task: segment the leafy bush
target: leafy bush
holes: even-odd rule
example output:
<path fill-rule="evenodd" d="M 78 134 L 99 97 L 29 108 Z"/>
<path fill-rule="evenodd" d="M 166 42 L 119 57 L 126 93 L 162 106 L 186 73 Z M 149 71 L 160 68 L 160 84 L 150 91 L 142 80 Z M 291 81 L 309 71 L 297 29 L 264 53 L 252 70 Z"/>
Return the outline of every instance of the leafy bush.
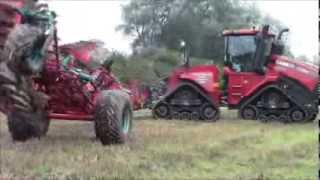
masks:
<path fill-rule="evenodd" d="M 109 56 L 108 60 L 114 60 L 113 71 L 119 79 L 119 80 L 123 82 L 127 82 L 131 80 L 138 80 L 143 83 L 149 84 L 157 80 L 161 77 L 165 76 L 171 72 L 173 68 L 177 66 L 179 62 L 179 53 L 165 49 L 159 48 L 158 49 L 154 48 L 143 49 L 139 54 L 135 54 L 128 57 L 118 52 L 113 52 L 111 56 Z"/>
<path fill-rule="evenodd" d="M 108 60 L 113 60 L 114 64 L 112 68 L 119 80 L 125 83 L 131 80 L 137 80 L 145 84 L 150 84 L 156 81 L 169 75 L 174 69 L 183 64 L 183 60 L 182 53 L 175 51 L 170 50 L 163 48 L 147 48 L 141 50 L 138 54 L 134 54 L 130 56 L 126 56 L 118 52 L 113 52 L 111 56 L 109 56 Z M 216 62 L 210 59 L 191 58 L 191 65 L 206 64 L 215 64 Z M 219 69 L 221 70 L 223 66 L 218 65 Z"/>

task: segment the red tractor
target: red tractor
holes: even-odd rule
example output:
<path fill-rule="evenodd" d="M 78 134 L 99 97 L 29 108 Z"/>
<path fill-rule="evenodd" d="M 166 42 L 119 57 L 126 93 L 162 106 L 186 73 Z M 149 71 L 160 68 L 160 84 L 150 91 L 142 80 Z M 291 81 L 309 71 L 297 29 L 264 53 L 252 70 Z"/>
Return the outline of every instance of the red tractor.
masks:
<path fill-rule="evenodd" d="M 132 110 L 139 108 L 139 99 L 135 96 L 118 81 L 111 71 L 112 62 L 104 61 L 105 56 L 102 52 L 103 48 L 96 42 L 81 42 L 58 46 L 57 32 L 55 26 L 55 14 L 47 9 L 47 5 L 40 5 L 33 1 L 21 0 L 0 1 L 0 38 L 1 42 L 0 77 L 0 111 L 6 114 L 8 118 L 8 127 L 13 139 L 19 141 L 24 141 L 30 138 L 44 136 L 48 130 L 50 119 L 94 121 L 96 137 L 104 144 L 123 143 L 128 139 L 132 124 Z"/>
<path fill-rule="evenodd" d="M 210 121 L 216 121 L 219 117 L 219 104 L 225 104 L 231 109 L 238 109 L 241 119 L 258 119 L 262 121 L 276 120 L 284 122 L 302 122 L 314 120 L 318 112 L 318 102 L 320 86 L 318 67 L 297 61 L 284 56 L 284 46 L 281 37 L 283 33 L 288 31 L 288 29 L 282 30 L 277 37 L 269 31 L 269 26 L 264 26 L 261 30 L 253 29 L 229 30 L 223 32 L 225 43 L 225 63 L 223 79 L 225 83 L 225 88 L 220 88 L 219 83 L 220 80 L 218 68 L 214 65 L 199 65 L 190 67 L 188 57 L 184 66 L 176 69 L 166 80 L 166 92 L 156 103 L 153 107 L 153 115 L 159 118 L 198 119 Z"/>

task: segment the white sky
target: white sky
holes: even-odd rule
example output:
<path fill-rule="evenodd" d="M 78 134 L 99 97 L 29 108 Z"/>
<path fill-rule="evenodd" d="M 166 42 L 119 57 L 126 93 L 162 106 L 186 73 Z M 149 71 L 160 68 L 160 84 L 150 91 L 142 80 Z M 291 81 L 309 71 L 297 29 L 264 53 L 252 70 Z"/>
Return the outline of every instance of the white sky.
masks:
<path fill-rule="evenodd" d="M 292 51 L 295 56 L 298 56 L 303 54 L 310 58 L 315 55 L 318 55 L 319 47 L 319 40 L 318 33 L 319 35 L 318 22 L 318 12 L 319 14 L 318 0 L 287 0 L 277 1 L 257 0 L 256 3 L 261 11 L 268 14 L 284 23 L 290 30 L 289 35 L 290 33 L 289 43 Z"/>
<path fill-rule="evenodd" d="M 121 4 L 127 3 L 129 0 L 116 1 L 106 0 L 102 1 L 94 0 L 81 1 L 77 0 L 47 0 L 51 9 L 55 10 L 59 16 L 58 21 L 58 30 L 62 43 L 67 43 L 82 40 L 99 39 L 105 42 L 108 48 L 130 53 L 130 44 L 132 39 L 121 34 L 121 32 L 116 32 L 115 29 L 118 25 L 122 23 L 121 14 Z M 304 54 L 310 58 L 314 55 L 318 54 L 318 0 L 300 0 L 270 1 L 255 0 L 256 3 L 262 12 L 269 14 L 273 17 L 280 20 L 290 28 L 290 44 L 293 54 L 297 56 Z"/>
<path fill-rule="evenodd" d="M 61 43 L 66 43 L 75 42 L 81 40 L 99 39 L 99 40 L 103 41 L 110 50 L 114 49 L 123 52 L 131 53 L 130 44 L 132 40 L 128 37 L 124 36 L 121 32 L 117 32 L 115 29 L 118 25 L 122 23 L 121 3 L 122 4 L 126 3 L 126 1 L 113 1 L 107 0 L 103 1 L 85 0 L 80 1 L 78 0 L 47 0 L 50 8 L 55 11 L 58 15 L 58 33 Z"/>

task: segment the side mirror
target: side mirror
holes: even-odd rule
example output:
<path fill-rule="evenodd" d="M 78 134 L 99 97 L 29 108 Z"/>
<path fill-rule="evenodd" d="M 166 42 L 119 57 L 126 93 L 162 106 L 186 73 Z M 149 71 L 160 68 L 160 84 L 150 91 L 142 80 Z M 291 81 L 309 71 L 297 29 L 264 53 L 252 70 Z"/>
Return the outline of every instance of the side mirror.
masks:
<path fill-rule="evenodd" d="M 287 28 L 283 29 L 279 32 L 278 38 L 277 36 L 277 40 L 281 40 L 283 33 L 288 32 L 289 32 L 289 29 Z"/>
<path fill-rule="evenodd" d="M 284 54 L 285 45 L 280 41 L 276 41 L 278 42 L 273 43 L 272 48 L 272 54 L 276 54 L 280 55 Z"/>
<path fill-rule="evenodd" d="M 276 41 L 273 43 L 272 48 L 272 54 L 277 54 L 281 55 L 283 54 L 285 49 L 285 45 L 283 41 L 282 42 L 282 37 L 284 33 L 289 32 L 289 29 L 287 28 L 283 29 L 279 32 L 279 33 Z"/>

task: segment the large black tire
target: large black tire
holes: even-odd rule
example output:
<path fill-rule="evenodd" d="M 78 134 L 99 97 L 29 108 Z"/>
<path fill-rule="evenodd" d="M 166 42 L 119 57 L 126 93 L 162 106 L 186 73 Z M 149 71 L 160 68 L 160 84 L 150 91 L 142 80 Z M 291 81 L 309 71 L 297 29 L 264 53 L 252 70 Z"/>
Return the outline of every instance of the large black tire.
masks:
<path fill-rule="evenodd" d="M 43 60 L 36 61 L 30 61 L 30 56 L 31 58 L 33 52 L 37 47 L 37 50 L 42 50 L 40 45 L 43 45 L 44 39 L 42 37 L 40 28 L 26 24 L 20 24 L 22 25 L 17 25 L 9 35 L 4 48 L 2 52 L 0 57 L 0 61 L 9 61 L 8 66 L 13 70 L 21 74 L 28 75 L 36 73 L 39 73 L 42 69 L 43 64 Z M 39 47 L 34 46 L 38 43 Z"/>
<path fill-rule="evenodd" d="M 8 115 L 8 127 L 11 134 L 13 140 L 16 141 L 23 141 L 23 142 L 29 139 L 34 137 L 39 138 L 46 135 L 47 132 L 49 128 L 50 121 L 47 115 L 44 111 L 32 112 L 26 112 L 19 110 L 12 110 Z"/>
<path fill-rule="evenodd" d="M 129 139 L 129 135 L 132 127 L 132 117 L 133 119 L 132 111 L 132 107 L 130 102 L 130 98 L 128 94 L 122 91 L 118 90 L 114 90 L 110 91 L 102 91 L 98 98 L 94 120 L 95 129 L 96 137 L 100 140 L 103 145 L 120 144 L 125 143 Z"/>

